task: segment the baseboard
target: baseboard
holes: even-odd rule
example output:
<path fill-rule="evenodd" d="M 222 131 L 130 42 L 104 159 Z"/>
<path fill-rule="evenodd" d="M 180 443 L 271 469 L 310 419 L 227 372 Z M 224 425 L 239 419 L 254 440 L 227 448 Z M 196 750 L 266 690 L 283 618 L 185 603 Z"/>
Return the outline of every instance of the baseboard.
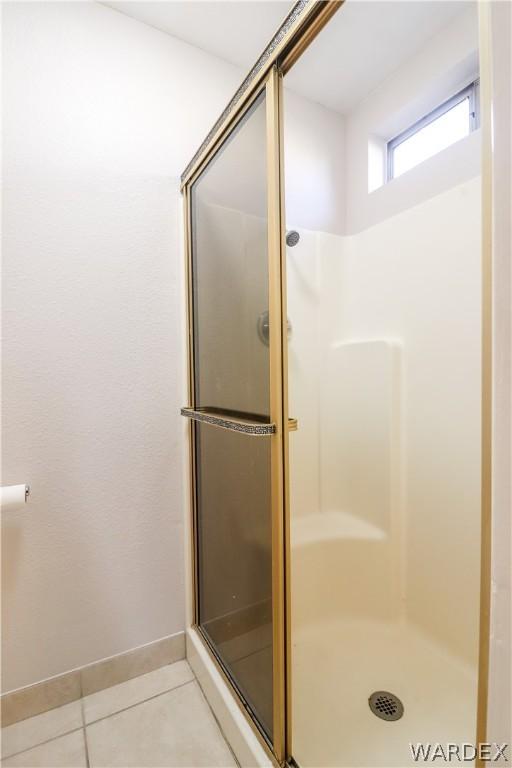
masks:
<path fill-rule="evenodd" d="M 242 768 L 270 768 L 273 764 L 235 701 L 231 690 L 213 663 L 198 632 L 193 628 L 188 628 L 186 636 L 186 649 L 187 659 L 222 730 L 241 767 Z"/>
<path fill-rule="evenodd" d="M 185 658 L 185 632 L 179 632 L 125 652 L 92 663 L 31 685 L 1 695 L 1 723 L 3 727 L 77 700 L 82 697 L 154 670 L 158 668 Z"/>

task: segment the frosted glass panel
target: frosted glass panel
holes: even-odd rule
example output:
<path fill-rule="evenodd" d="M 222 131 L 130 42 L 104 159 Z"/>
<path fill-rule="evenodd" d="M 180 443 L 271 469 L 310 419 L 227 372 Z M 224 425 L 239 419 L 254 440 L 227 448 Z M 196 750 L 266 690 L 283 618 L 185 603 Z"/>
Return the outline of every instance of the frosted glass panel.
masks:
<path fill-rule="evenodd" d="M 245 699 L 268 734 L 272 734 L 272 593 L 270 467 L 270 440 L 230 432 L 203 424 L 197 424 L 197 472 L 199 559 L 199 621 Z"/>
<path fill-rule="evenodd" d="M 258 321 L 268 310 L 267 199 L 266 164 L 266 108 L 262 95 L 192 187 L 192 248 L 195 408 L 209 409 L 224 417 L 235 416 L 269 422 L 269 348 L 258 333 Z M 272 608 L 272 553 L 270 475 L 270 438 L 248 436 L 206 424 L 196 424 L 196 473 L 198 617 L 201 630 L 248 707 L 268 738 L 272 738 L 273 703 Z"/>
<path fill-rule="evenodd" d="M 268 290 L 265 102 L 261 98 L 192 188 L 193 273 L 194 305 L 196 406 L 264 416 L 269 415 L 269 350 L 257 334 L 258 320 L 268 309 Z"/>

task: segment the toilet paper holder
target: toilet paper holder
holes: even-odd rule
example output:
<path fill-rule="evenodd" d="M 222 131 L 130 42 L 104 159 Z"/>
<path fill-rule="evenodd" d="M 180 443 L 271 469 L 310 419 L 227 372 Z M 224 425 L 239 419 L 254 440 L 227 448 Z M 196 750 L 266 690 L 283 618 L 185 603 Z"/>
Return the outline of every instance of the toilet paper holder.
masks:
<path fill-rule="evenodd" d="M 15 511 L 21 509 L 28 501 L 31 490 L 29 485 L 25 483 L 11 486 L 2 486 L 0 490 L 0 505 L 2 512 Z"/>

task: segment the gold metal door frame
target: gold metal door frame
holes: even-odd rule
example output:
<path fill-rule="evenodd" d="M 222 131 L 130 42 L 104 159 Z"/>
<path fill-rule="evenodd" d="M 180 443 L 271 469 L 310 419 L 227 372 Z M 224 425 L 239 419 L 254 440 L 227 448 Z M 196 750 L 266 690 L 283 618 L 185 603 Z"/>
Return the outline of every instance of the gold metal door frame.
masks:
<path fill-rule="evenodd" d="M 487 742 L 490 645 L 491 577 L 492 533 L 491 527 L 493 499 L 492 477 L 493 457 L 492 445 L 493 439 L 493 239 L 492 189 L 493 183 L 492 96 L 491 3 L 481 1 L 478 6 L 480 78 L 480 115 L 482 138 L 481 158 L 482 162 L 481 178 L 482 182 L 482 292 L 481 369 L 482 392 L 481 416 L 481 535 L 480 580 L 480 611 L 476 743 Z M 478 758 L 477 765 L 481 767 L 485 762 Z"/>
<path fill-rule="evenodd" d="M 298 0 L 290 11 L 215 123 L 181 175 L 181 190 L 190 186 L 225 140 L 254 96 L 256 91 L 260 91 L 274 65 L 278 65 L 280 71 L 286 71 L 344 2 L 344 0 Z M 292 60 L 292 50 L 296 56 Z"/>
<path fill-rule="evenodd" d="M 285 641 L 284 510 L 284 447 L 288 429 L 288 420 L 284 405 L 282 322 L 283 273 L 284 229 L 282 222 L 282 173 L 280 130 L 280 79 L 275 64 L 268 73 L 262 87 L 254 91 L 237 114 L 237 119 L 228 132 L 226 139 L 251 108 L 256 100 L 265 92 L 266 121 L 267 169 L 268 267 L 270 395 L 270 420 L 272 428 L 268 433 L 271 451 L 271 504 L 272 592 L 273 724 L 271 745 L 257 721 L 252 718 L 250 710 L 233 679 L 199 624 L 198 607 L 199 601 L 197 567 L 197 501 L 195 479 L 195 431 L 192 425 L 190 435 L 193 474 L 192 483 L 194 599 L 194 623 L 204 641 L 210 656 L 234 692 L 237 700 L 259 740 L 273 760 L 283 765 L 286 757 Z M 192 409 L 196 407 L 194 382 L 191 221 L 190 188 L 200 174 L 194 174 L 193 180 L 185 187 L 188 290 L 189 295 L 188 306 L 189 329 L 188 340 L 190 376 L 189 381 L 189 401 Z"/>
<path fill-rule="evenodd" d="M 281 176 L 280 107 L 279 78 L 275 65 L 271 70 L 266 82 L 267 134 L 267 183 L 269 278 L 269 338 L 270 360 L 270 418 L 276 425 L 276 433 L 271 440 L 271 498 L 272 520 L 272 599 L 273 631 L 273 744 L 276 757 L 282 761 L 285 757 L 285 604 L 284 543 L 284 434 L 287 428 L 287 415 L 284 411 L 282 308 L 283 286 L 282 270 L 284 250 L 283 244 L 284 236 L 281 213 L 281 196 L 282 180 Z"/>
<path fill-rule="evenodd" d="M 194 426 L 190 424 L 190 500 L 191 516 L 192 614 L 194 627 L 199 631 L 211 660 L 233 692 L 236 701 L 254 732 L 274 764 L 282 765 L 292 757 L 291 695 L 290 578 L 290 533 L 288 437 L 289 429 L 287 370 L 287 330 L 285 256 L 282 92 L 282 77 L 300 57 L 318 33 L 342 5 L 345 0 L 301 0 L 296 3 L 207 136 L 181 176 L 184 211 L 184 241 L 186 261 L 187 311 L 188 406 L 195 409 L 191 253 L 191 186 L 262 92 L 266 92 L 269 295 L 271 421 L 277 426 L 271 438 L 272 510 L 273 695 L 273 746 L 252 717 L 238 690 L 198 625 L 197 528 L 195 445 Z M 486 742 L 489 660 L 489 635 L 491 560 L 492 468 L 492 338 L 492 189 L 491 62 L 489 11 L 488 2 L 479 2 L 482 147 L 482 491 L 480 627 L 476 737 L 478 742 Z"/>
<path fill-rule="evenodd" d="M 285 760 L 285 714 L 286 710 L 285 691 L 285 588 L 283 555 L 284 549 L 284 486 L 283 457 L 287 419 L 284 409 L 283 392 L 282 308 L 282 259 L 284 234 L 281 219 L 281 144 L 279 140 L 280 120 L 280 86 L 277 70 L 274 65 L 267 74 L 260 88 L 254 89 L 237 111 L 236 118 L 222 135 L 223 139 L 216 147 L 215 151 L 207 154 L 197 170 L 183 188 L 184 205 L 187 295 L 187 326 L 188 386 L 189 408 L 183 411 L 195 410 L 194 363 L 193 347 L 194 343 L 192 277 L 191 188 L 208 163 L 260 96 L 265 91 L 267 159 L 268 274 L 269 312 L 270 410 L 270 421 L 273 429 L 269 430 L 267 439 L 271 441 L 272 592 L 273 708 L 272 745 L 252 716 L 249 708 L 228 671 L 199 625 L 198 607 L 199 601 L 198 586 L 196 469 L 196 445 L 194 424 L 190 424 L 191 504 L 193 601 L 192 611 L 193 621 L 213 662 L 233 691 L 237 701 L 262 745 L 275 763 L 283 764 Z"/>

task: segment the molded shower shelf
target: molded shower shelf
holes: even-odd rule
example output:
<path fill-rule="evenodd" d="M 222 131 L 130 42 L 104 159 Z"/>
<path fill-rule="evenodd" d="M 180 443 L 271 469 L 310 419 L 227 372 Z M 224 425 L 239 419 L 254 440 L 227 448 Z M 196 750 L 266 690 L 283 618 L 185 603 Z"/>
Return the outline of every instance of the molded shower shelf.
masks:
<path fill-rule="evenodd" d="M 361 518 L 344 511 L 330 511 L 311 514 L 291 521 L 291 540 L 292 546 L 303 546 L 321 543 L 335 539 L 356 540 L 386 540 L 387 534 L 382 529 Z"/>

